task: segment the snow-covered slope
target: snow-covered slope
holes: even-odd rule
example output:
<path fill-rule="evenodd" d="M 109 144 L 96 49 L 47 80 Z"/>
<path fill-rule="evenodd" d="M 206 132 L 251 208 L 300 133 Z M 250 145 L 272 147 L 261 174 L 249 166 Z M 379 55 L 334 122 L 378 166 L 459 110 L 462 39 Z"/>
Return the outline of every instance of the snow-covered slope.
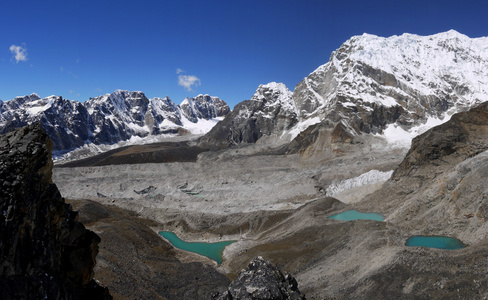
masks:
<path fill-rule="evenodd" d="M 367 34 L 352 37 L 331 55 L 329 62 L 319 67 L 296 86 L 293 97 L 298 109 L 299 121 L 317 116 L 322 120 L 345 123 L 357 133 L 381 133 L 390 126 L 399 126 L 405 130 L 424 124 L 430 118 L 441 119 L 456 112 L 488 100 L 488 38 L 470 38 L 452 30 L 447 32 L 429 36 L 422 36 L 407 34 L 385 38 Z"/>
<path fill-rule="evenodd" d="M 118 90 L 112 93 L 92 98 L 83 103 L 67 100 L 57 96 L 52 96 L 42 99 L 36 94 L 16 98 L 10 101 L 0 102 L 0 132 L 5 132 L 14 128 L 37 122 L 41 122 L 44 128 L 53 140 L 55 153 L 62 153 L 82 146 L 86 144 L 107 145 L 118 143 L 122 141 L 135 141 L 145 138 L 150 141 L 155 139 L 150 137 L 165 134 L 175 134 L 183 130 L 190 133 L 201 134 L 208 132 L 230 109 L 225 102 L 216 97 L 207 96 L 212 100 L 205 103 L 205 108 L 212 113 L 203 116 L 200 114 L 190 119 L 185 116 L 182 109 L 167 97 L 161 98 L 148 99 L 143 92 Z"/>

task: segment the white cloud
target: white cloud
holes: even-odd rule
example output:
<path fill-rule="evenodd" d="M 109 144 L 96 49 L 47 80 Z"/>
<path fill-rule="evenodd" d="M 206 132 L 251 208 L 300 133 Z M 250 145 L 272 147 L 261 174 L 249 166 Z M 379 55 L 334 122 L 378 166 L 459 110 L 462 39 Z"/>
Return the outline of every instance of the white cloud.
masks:
<path fill-rule="evenodd" d="M 184 73 L 185 71 L 180 68 L 177 68 L 176 70 L 176 74 Z"/>
<path fill-rule="evenodd" d="M 201 82 L 199 78 L 193 75 L 179 75 L 178 78 L 178 85 L 183 87 L 187 89 L 188 91 L 192 91 L 192 86 L 200 86 L 201 84 Z"/>
<path fill-rule="evenodd" d="M 21 45 L 23 46 L 11 45 L 10 48 L 9 47 L 11 53 L 15 55 L 12 58 L 12 60 L 14 60 L 14 58 L 17 63 L 20 61 L 27 61 L 27 52 L 26 45 L 24 44 Z"/>

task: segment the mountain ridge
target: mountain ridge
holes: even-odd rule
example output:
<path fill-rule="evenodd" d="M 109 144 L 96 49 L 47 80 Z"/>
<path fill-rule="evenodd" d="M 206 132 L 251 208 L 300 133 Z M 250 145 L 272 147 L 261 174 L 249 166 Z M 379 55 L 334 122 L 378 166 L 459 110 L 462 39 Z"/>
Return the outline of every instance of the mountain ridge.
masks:
<path fill-rule="evenodd" d="M 143 92 L 135 91 L 116 90 L 112 93 L 103 95 L 81 102 L 65 99 L 60 96 L 50 96 L 42 99 L 35 93 L 0 103 L 0 132 L 4 133 L 18 127 L 40 122 L 49 135 L 53 139 L 55 152 L 66 152 L 87 144 L 112 144 L 136 137 L 140 138 L 165 134 L 192 133 L 202 134 L 209 130 L 219 119 L 229 112 L 229 107 L 225 102 L 217 97 L 202 95 L 192 98 L 186 98 L 182 103 L 193 106 L 193 110 L 187 110 L 176 104 L 168 97 L 148 99 Z"/>

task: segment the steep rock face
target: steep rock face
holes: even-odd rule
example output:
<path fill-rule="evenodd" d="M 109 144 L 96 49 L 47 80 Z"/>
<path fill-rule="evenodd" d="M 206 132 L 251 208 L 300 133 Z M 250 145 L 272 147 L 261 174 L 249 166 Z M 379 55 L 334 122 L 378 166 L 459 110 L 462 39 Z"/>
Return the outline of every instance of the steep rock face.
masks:
<path fill-rule="evenodd" d="M 77 214 L 65 203 L 58 190 L 51 180 L 52 172 L 51 148 L 52 142 L 39 125 L 25 127 L 1 136 L 0 141 L 0 176 L 2 180 L 2 188 L 0 194 L 0 257 L 2 258 L 0 272 L 0 294 L 2 299 L 85 299 L 89 297 L 96 299 L 111 299 L 108 290 L 99 286 L 93 279 L 93 269 L 100 239 L 95 233 L 85 229 L 83 225 L 77 221 Z"/>
<path fill-rule="evenodd" d="M 89 112 L 96 129 L 93 140 L 96 144 L 105 143 L 111 144 L 123 140 L 129 139 L 132 135 L 145 136 L 148 134 L 145 124 L 145 117 L 149 103 L 149 99 L 141 92 L 131 92 L 118 90 L 111 94 L 93 98 L 85 102 L 85 104 Z"/>
<path fill-rule="evenodd" d="M 182 109 L 182 113 L 189 121 L 196 123 L 200 119 L 212 119 L 218 117 L 222 117 L 226 115 L 230 112 L 229 106 L 223 101 L 217 97 L 212 97 L 208 95 L 199 95 L 194 98 L 187 98 L 178 106 Z"/>
<path fill-rule="evenodd" d="M 19 127 L 39 122 L 54 142 L 53 149 L 58 153 L 64 153 L 86 144 L 111 144 L 128 140 L 132 137 L 143 137 L 168 133 L 176 134 L 182 131 L 191 131 L 202 120 L 207 120 L 223 116 L 229 112 L 229 108 L 225 102 L 217 97 L 201 96 L 183 102 L 192 104 L 188 111 L 183 110 L 168 97 L 148 99 L 143 92 L 118 90 L 112 93 L 90 99 L 83 103 L 64 99 L 58 96 L 52 96 L 42 99 L 35 94 L 0 103 L 0 133 L 4 133 Z M 208 122 L 203 128 L 209 127 Z"/>
<path fill-rule="evenodd" d="M 217 125 L 205 136 L 201 140 L 201 145 L 213 148 L 223 148 L 242 143 L 255 143 L 262 135 L 280 134 L 284 131 L 290 129 L 296 122 L 296 110 L 292 98 L 292 94 L 284 84 L 275 82 L 264 85 L 260 85 L 251 99 L 247 101 L 244 101 L 235 106 L 234 110 L 221 122 Z"/>
<path fill-rule="evenodd" d="M 366 134 L 384 134 L 388 128 L 398 128 L 409 132 L 420 126 L 426 126 L 427 120 L 446 120 L 454 112 L 466 110 L 488 99 L 488 73 L 484 69 L 488 64 L 487 38 L 472 39 L 454 31 L 428 36 L 421 36 L 409 34 L 384 38 L 366 34 L 353 37 L 332 54 L 328 63 L 318 68 L 296 86 L 293 96 L 299 116 L 299 122 L 315 117 L 319 117 L 323 128 L 331 131 L 341 122 L 351 135 Z M 314 144 L 314 148 L 321 148 L 324 144 Z"/>
<path fill-rule="evenodd" d="M 233 282 L 229 286 L 227 291 L 223 294 L 215 298 L 221 300 L 248 300 L 256 299 L 271 300 L 296 300 L 305 299 L 305 295 L 300 292 L 298 288 L 298 284 L 295 278 L 288 274 L 284 274 L 276 267 L 261 257 L 257 257 L 251 261 L 246 269 L 241 271 Z"/>
<path fill-rule="evenodd" d="M 145 119 L 145 123 L 151 128 L 151 134 L 165 133 L 168 129 L 164 127 L 165 123 L 167 119 L 166 123 L 169 122 L 175 124 L 179 126 L 183 126 L 181 119 L 181 113 L 178 108 L 178 106 L 167 96 L 163 98 L 155 98 L 151 100 L 149 109 L 146 113 Z"/>

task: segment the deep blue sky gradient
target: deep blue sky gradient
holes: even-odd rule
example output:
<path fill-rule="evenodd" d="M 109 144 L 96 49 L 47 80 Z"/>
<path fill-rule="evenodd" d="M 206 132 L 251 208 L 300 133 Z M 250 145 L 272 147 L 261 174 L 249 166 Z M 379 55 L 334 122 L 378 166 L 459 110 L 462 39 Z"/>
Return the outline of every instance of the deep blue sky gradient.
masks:
<path fill-rule="evenodd" d="M 251 97 L 258 86 L 272 81 L 283 82 L 292 90 L 300 81 L 319 66 L 327 62 L 331 53 L 352 36 L 367 33 L 383 36 L 399 35 L 406 32 L 422 35 L 428 35 L 453 29 L 472 37 L 488 36 L 488 1 L 411 1 L 349 1 L 345 0 L 257 1 L 221 1 L 217 0 L 179 1 L 47 1 L 23 1 L 1 0 L 0 8 L 0 99 L 5 100 L 35 92 L 44 97 L 54 94 L 69 99 L 81 101 L 119 89 L 144 91 L 149 98 L 168 96 L 178 104 L 186 97 L 202 93 L 221 97 L 232 106 Z M 201 86 L 193 86 L 191 92 L 178 84 L 177 68 L 184 70 L 180 75 L 194 75 L 200 79 Z M 11 45 L 25 45 L 28 55 L 26 61 L 16 62 L 9 49 Z"/>

